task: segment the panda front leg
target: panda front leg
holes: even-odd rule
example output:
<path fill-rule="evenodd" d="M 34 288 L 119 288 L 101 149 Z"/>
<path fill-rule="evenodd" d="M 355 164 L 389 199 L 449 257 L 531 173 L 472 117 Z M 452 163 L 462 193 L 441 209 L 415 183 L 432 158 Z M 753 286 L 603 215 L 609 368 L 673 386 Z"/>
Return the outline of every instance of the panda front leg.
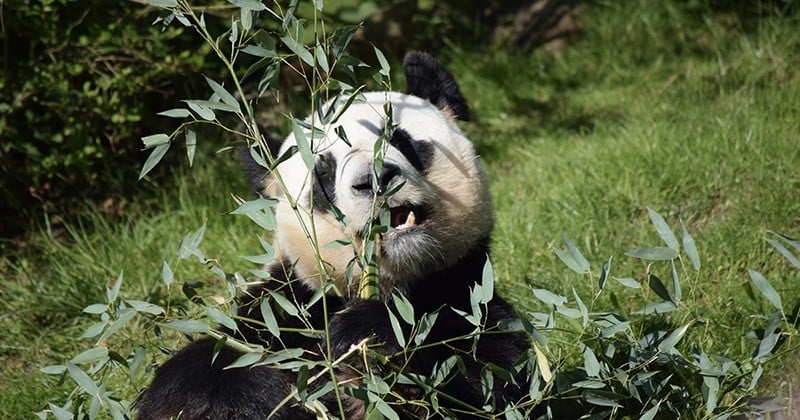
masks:
<path fill-rule="evenodd" d="M 350 351 L 351 347 L 366 339 L 370 339 L 370 344 L 380 345 L 380 354 L 390 355 L 402 350 L 397 342 L 389 320 L 389 310 L 383 301 L 377 300 L 354 299 L 347 304 L 345 308 L 333 314 L 330 321 L 329 328 L 331 339 L 331 347 L 334 358 L 338 358 Z"/>
<path fill-rule="evenodd" d="M 393 402 L 426 400 L 435 392 L 440 408 L 449 410 L 449 415 L 464 419 L 475 417 L 467 413 L 479 411 L 484 399 L 480 385 L 480 365 L 469 356 L 472 340 L 468 337 L 474 328 L 459 315 L 448 308 L 443 308 L 422 348 L 404 352 L 397 340 L 389 318 L 389 309 L 384 302 L 377 300 L 357 300 L 349 302 L 346 308 L 332 316 L 329 328 L 332 352 L 335 359 L 340 358 L 365 339 L 369 339 L 368 344 L 371 349 L 387 357 L 383 362 L 358 354 L 353 354 L 338 367 L 338 381 L 346 386 L 359 387 L 365 369 L 377 369 L 376 373 L 385 379 L 401 371 L 427 377 L 451 356 L 460 354 L 468 376 L 461 375 L 455 367 L 450 377 L 433 391 L 428 386 L 396 385 L 391 393 L 400 397 Z M 418 404 L 393 405 L 396 410 L 405 414 L 404 418 L 426 418 L 433 414 L 433 408 Z M 348 418 L 364 418 L 364 403 L 347 396 Z M 394 313 L 402 327 L 404 336 L 408 339 L 411 328 L 403 322 L 398 314 Z"/>
<path fill-rule="evenodd" d="M 157 420 L 179 418 L 183 420 L 206 419 L 264 419 L 275 410 L 272 419 L 314 419 L 313 415 L 301 407 L 291 406 L 293 399 L 284 405 L 279 406 L 289 394 L 291 385 L 294 381 L 290 373 L 265 366 L 225 369 L 242 354 L 229 347 L 223 347 L 212 364 L 211 362 L 216 341 L 210 338 L 203 338 L 182 349 L 158 369 L 152 382 L 137 404 L 137 420 Z"/>

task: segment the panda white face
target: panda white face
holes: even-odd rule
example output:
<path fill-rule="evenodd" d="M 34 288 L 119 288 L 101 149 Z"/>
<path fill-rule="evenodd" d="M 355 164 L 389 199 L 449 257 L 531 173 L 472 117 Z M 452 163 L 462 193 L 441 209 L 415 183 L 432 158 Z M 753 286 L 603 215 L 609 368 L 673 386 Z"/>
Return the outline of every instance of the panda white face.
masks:
<path fill-rule="evenodd" d="M 333 125 L 321 128 L 311 145 L 315 158 L 314 168 L 310 171 L 299 152 L 281 163 L 267 181 L 275 183 L 275 174 L 283 180 L 286 189 L 271 187 L 274 196 L 280 200 L 276 208 L 277 230 L 274 239 L 277 260 L 295 263 L 295 274 L 313 287 L 318 287 L 322 277 L 313 242 L 319 245 L 325 271 L 334 279 L 340 291 L 353 293 L 357 284 L 346 285 L 348 266 L 352 267 L 351 279 L 361 278 L 358 266 L 351 263 L 355 254 L 351 247 L 329 247 L 325 245 L 341 239 L 348 239 L 358 251 L 363 244 L 365 228 L 375 221 L 381 204 L 389 209 L 390 230 L 382 235 L 379 275 L 379 283 L 383 293 L 394 288 L 405 290 L 422 276 L 451 267 L 487 240 L 493 224 L 490 198 L 485 174 L 470 142 L 458 128 L 452 111 L 446 106 L 440 109 L 428 100 L 412 95 L 394 92 L 372 92 L 364 95 L 364 101 L 352 104 Z M 385 111 L 387 102 L 391 102 L 393 133 L 389 139 L 383 141 L 383 162 L 380 179 L 373 183 L 375 148 L 389 120 Z M 279 156 L 298 143 L 293 134 L 282 143 Z M 344 220 L 336 220 L 328 202 L 344 214 Z M 345 131 L 347 142 L 337 135 L 338 126 Z M 291 205 L 297 203 L 297 212 Z"/>

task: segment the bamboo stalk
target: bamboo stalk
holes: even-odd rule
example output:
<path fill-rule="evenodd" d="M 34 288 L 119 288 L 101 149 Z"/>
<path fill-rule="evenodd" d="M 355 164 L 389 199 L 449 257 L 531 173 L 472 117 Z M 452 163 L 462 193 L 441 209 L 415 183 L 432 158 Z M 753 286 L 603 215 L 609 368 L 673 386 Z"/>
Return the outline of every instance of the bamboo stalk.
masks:
<path fill-rule="evenodd" d="M 366 266 L 359 285 L 359 297 L 362 299 L 379 299 L 379 289 L 378 285 L 379 277 L 379 269 L 381 249 L 381 237 L 379 234 L 375 234 L 373 239 L 374 243 L 373 251 L 371 255 L 367 255 L 366 248 L 366 245 L 364 258 L 366 261 Z"/>

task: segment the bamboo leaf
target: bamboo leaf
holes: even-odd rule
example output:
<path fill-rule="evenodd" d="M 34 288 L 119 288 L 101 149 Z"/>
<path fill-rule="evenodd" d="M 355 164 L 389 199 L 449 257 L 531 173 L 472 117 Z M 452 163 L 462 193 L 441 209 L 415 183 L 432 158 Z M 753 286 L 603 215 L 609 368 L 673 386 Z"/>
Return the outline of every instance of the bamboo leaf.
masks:
<path fill-rule="evenodd" d="M 60 375 L 66 372 L 66 366 L 64 365 L 49 365 L 51 366 L 47 366 L 40 369 L 41 372 L 50 375 Z"/>
<path fill-rule="evenodd" d="M 677 305 L 681 301 L 682 297 L 682 292 L 678 275 L 674 260 L 671 260 L 671 274 L 673 289 L 673 300 Z"/>
<path fill-rule="evenodd" d="M 399 420 L 399 416 L 393 409 L 393 408 L 382 399 L 379 398 L 375 400 L 375 406 L 380 413 L 385 418 L 389 420 Z"/>
<path fill-rule="evenodd" d="M 123 281 L 124 274 L 122 271 L 116 279 L 115 278 L 114 285 L 109 290 L 107 287 L 107 299 L 110 304 L 117 300 L 120 292 Z"/>
<path fill-rule="evenodd" d="M 223 313 L 217 309 L 212 307 L 205 307 L 205 310 L 211 319 L 220 324 L 233 331 L 236 331 L 238 328 L 236 322 L 229 316 Z"/>
<path fill-rule="evenodd" d="M 251 366 L 261 360 L 262 354 L 261 352 L 250 352 L 242 355 L 229 365 L 223 368 L 223 370 L 227 370 L 231 369 L 247 367 Z"/>
<path fill-rule="evenodd" d="M 626 322 L 621 322 L 602 329 L 600 333 L 601 337 L 607 338 L 612 336 L 620 332 L 627 330 L 631 322 L 625 321 Z"/>
<path fill-rule="evenodd" d="M 302 128 L 295 119 L 292 119 L 292 132 L 299 152 L 308 170 L 312 170 L 314 166 L 314 157 L 309 140 Z"/>
<path fill-rule="evenodd" d="M 649 281 L 648 284 L 651 290 L 653 290 L 661 299 L 675 303 L 675 299 L 670 295 L 666 287 L 663 283 L 656 275 L 650 274 L 648 278 Z"/>
<path fill-rule="evenodd" d="M 162 279 L 165 284 L 165 285 L 169 286 L 173 283 L 174 279 L 174 274 L 170 267 L 166 261 L 163 261 L 162 268 Z"/>
<path fill-rule="evenodd" d="M 605 286 L 611 267 L 612 257 L 608 257 L 610 258 L 604 263 L 598 282 L 600 291 L 601 290 L 603 290 Z"/>
<path fill-rule="evenodd" d="M 494 291 L 494 280 L 495 280 L 493 267 L 490 260 L 487 258 L 483 268 L 482 275 L 481 287 L 483 292 L 482 303 L 486 303 L 490 301 L 493 297 Z"/>
<path fill-rule="evenodd" d="M 533 288 L 533 295 L 546 304 L 552 306 L 564 305 L 567 301 L 566 297 L 555 294 L 545 289 L 541 289 Z"/>
<path fill-rule="evenodd" d="M 317 45 L 315 49 L 315 55 L 317 64 L 321 68 L 323 72 L 328 73 L 330 70 L 326 52 L 321 45 Z"/>
<path fill-rule="evenodd" d="M 598 378 L 600 373 L 601 367 L 600 363 L 591 348 L 581 343 L 584 362 L 584 368 L 586 373 L 589 377 Z"/>
<path fill-rule="evenodd" d="M 402 348 L 406 347 L 406 342 L 402 328 L 397 318 L 390 309 L 387 312 L 390 322 L 391 327 L 398 344 Z"/>
<path fill-rule="evenodd" d="M 695 242 L 693 238 L 682 224 L 682 239 L 684 250 L 692 265 L 695 270 L 699 270 L 701 268 L 701 264 L 698 251 Z"/>
<path fill-rule="evenodd" d="M 234 113 L 239 112 L 239 107 L 238 103 L 234 106 L 223 102 L 208 100 L 201 100 L 196 99 L 192 100 L 184 100 L 187 105 L 194 110 L 193 106 L 206 112 L 206 116 L 200 116 L 205 119 L 211 121 L 215 120 L 215 115 L 213 114 L 213 110 L 217 110 L 221 111 Z"/>
<path fill-rule="evenodd" d="M 224 103 L 235 109 L 235 112 L 240 112 L 241 108 L 239 103 L 234 96 L 227 91 L 224 87 L 215 81 L 205 76 L 206 83 L 211 87 L 213 91 L 220 99 Z"/>
<path fill-rule="evenodd" d="M 176 108 L 167 110 L 157 113 L 157 115 L 163 116 L 171 118 L 186 118 L 192 115 L 191 114 L 190 111 L 183 108 Z"/>
<path fill-rule="evenodd" d="M 259 11 L 266 10 L 267 7 L 262 3 L 256 0 L 228 0 L 228 2 L 242 9 L 254 11 Z"/>
<path fill-rule="evenodd" d="M 68 362 L 66 364 L 67 370 L 70 376 L 78 385 L 84 392 L 90 395 L 96 395 L 99 391 L 98 387 L 95 381 L 90 378 L 84 371 L 73 364 Z"/>
<path fill-rule="evenodd" d="M 270 351 L 263 361 L 257 365 L 261 365 L 276 364 L 286 360 L 294 359 L 298 358 L 303 355 L 304 351 L 302 348 L 290 348 L 277 351 Z"/>
<path fill-rule="evenodd" d="M 140 138 L 144 145 L 145 150 L 153 148 L 162 145 L 170 143 L 170 138 L 168 135 L 161 133 L 155 134 Z"/>
<path fill-rule="evenodd" d="M 421 317 L 418 330 L 414 338 L 414 343 L 418 346 L 422 344 L 428 335 L 431 331 L 438 317 L 439 311 L 430 314 L 426 314 Z"/>
<path fill-rule="evenodd" d="M 711 376 L 704 376 L 703 379 L 702 393 L 703 397 L 706 402 L 706 413 L 710 415 L 713 413 L 717 406 L 718 395 L 719 389 L 719 382 L 718 378 Z"/>
<path fill-rule="evenodd" d="M 193 164 L 193 160 L 196 152 L 197 141 L 196 132 L 188 128 L 186 131 L 185 141 L 187 152 L 187 156 L 189 163 L 190 168 Z"/>
<path fill-rule="evenodd" d="M 215 121 L 216 117 L 215 113 L 209 108 L 201 104 L 196 101 L 183 101 L 186 102 L 188 107 L 193 111 L 201 118 L 208 121 Z M 208 101 L 202 101 L 205 102 L 210 102 Z"/>
<path fill-rule="evenodd" d="M 542 351 L 541 351 L 536 343 L 533 343 L 535 353 L 536 357 L 536 361 L 539 372 L 545 382 L 548 383 L 553 379 L 553 375 L 550 369 L 548 360 Z"/>
<path fill-rule="evenodd" d="M 102 359 L 107 358 L 109 353 L 107 347 L 95 347 L 84 351 L 74 357 L 70 361 L 70 363 L 78 365 L 79 364 L 91 363 Z"/>
<path fill-rule="evenodd" d="M 130 364 L 129 377 L 131 379 L 135 379 L 138 375 L 142 366 L 144 365 L 146 353 L 145 347 L 141 346 L 136 346 L 132 360 Z"/>
<path fill-rule="evenodd" d="M 747 392 L 752 391 L 757 386 L 758 382 L 762 375 L 764 371 L 762 366 L 763 365 L 759 364 L 756 369 L 751 380 L 749 385 L 746 390 Z"/>
<path fill-rule="evenodd" d="M 642 309 L 633 313 L 636 314 L 642 314 L 646 315 L 651 314 L 661 314 L 670 312 L 678 308 L 673 302 L 669 301 L 663 301 L 661 302 L 649 303 Z"/>
<path fill-rule="evenodd" d="M 373 46 L 376 57 L 377 57 L 380 68 L 379 73 L 384 76 L 388 77 L 390 73 L 390 67 L 386 58 L 382 52 L 377 47 Z"/>
<path fill-rule="evenodd" d="M 659 402 L 654 406 L 652 407 L 644 413 L 642 415 L 639 420 L 650 420 L 654 419 L 659 410 L 660 406 L 660 402 Z"/>
<path fill-rule="evenodd" d="M 674 350 L 677 343 L 685 334 L 688 330 L 688 328 L 693 324 L 690 322 L 676 329 L 671 332 L 659 343 L 657 347 L 659 351 L 666 353 L 670 353 Z"/>
<path fill-rule="evenodd" d="M 276 204 L 276 200 L 261 197 L 256 199 L 244 202 L 237 208 L 229 213 L 232 214 L 241 214 L 245 215 L 263 229 L 269 231 L 274 231 L 276 227 L 276 221 L 275 216 L 271 209 Z"/>
<path fill-rule="evenodd" d="M 194 255 L 200 259 L 205 261 L 205 256 L 199 248 L 200 243 L 202 242 L 205 230 L 205 224 L 197 230 L 191 233 L 184 235 L 179 245 L 178 254 L 179 258 L 184 259 Z"/>
<path fill-rule="evenodd" d="M 345 25 L 337 28 L 334 32 L 332 37 L 331 48 L 335 60 L 338 60 L 345 52 L 351 40 L 359 28 L 359 25 Z"/>
<path fill-rule="evenodd" d="M 563 231 L 561 234 L 562 238 L 567 246 L 568 251 L 575 261 L 580 268 L 580 272 L 585 273 L 589 271 L 590 264 L 589 263 L 580 252 L 578 249 L 567 236 Z"/>
<path fill-rule="evenodd" d="M 780 295 L 777 292 L 764 276 L 758 272 L 748 268 L 748 271 L 752 280 L 761 292 L 773 306 L 782 311 L 782 303 Z"/>
<path fill-rule="evenodd" d="M 362 85 L 349 95 L 343 104 L 338 106 L 334 115 L 330 123 L 332 125 L 336 123 L 343 114 L 352 104 L 357 98 L 363 98 L 363 94 L 361 92 L 364 86 Z M 335 130 L 336 134 L 344 141 L 349 144 L 344 128 L 338 125 Z"/>
<path fill-rule="evenodd" d="M 680 249 L 678 241 L 673 232 L 662 216 L 654 210 L 648 207 L 647 209 L 651 220 L 661 238 L 669 248 L 677 253 Z"/>
<path fill-rule="evenodd" d="M 93 304 L 84 308 L 82 312 L 90 314 L 96 314 L 94 315 L 100 314 L 106 312 L 108 308 L 108 304 Z"/>
<path fill-rule="evenodd" d="M 140 180 L 146 176 L 162 159 L 170 147 L 170 142 L 165 144 L 161 144 L 155 147 L 150 154 L 144 164 L 140 172 L 138 180 Z"/>
<path fill-rule="evenodd" d="M 299 58 L 305 63 L 310 66 L 314 67 L 314 59 L 311 53 L 307 50 L 305 46 L 288 35 L 283 35 L 285 36 L 280 37 L 281 41 Z"/>
<path fill-rule="evenodd" d="M 606 407 L 612 407 L 621 408 L 622 406 L 617 402 L 613 400 L 602 395 L 597 394 L 595 390 L 592 392 L 588 392 L 583 395 L 584 399 L 589 403 L 594 405 Z"/>
<path fill-rule="evenodd" d="M 282 294 L 277 292 L 269 291 L 270 295 L 275 301 L 288 315 L 293 316 L 297 316 L 299 312 L 298 311 L 297 307 Z"/>
<path fill-rule="evenodd" d="M 622 285 L 626 287 L 635 289 L 639 289 L 641 288 L 641 284 L 636 280 L 632 278 L 621 278 L 613 277 L 614 279 Z"/>
<path fill-rule="evenodd" d="M 276 337 L 280 337 L 280 330 L 277 321 L 270 304 L 270 300 L 264 296 L 261 301 L 259 306 L 263 321 L 266 325 L 268 330 L 272 335 Z"/>
<path fill-rule="evenodd" d="M 773 351 L 778 343 L 780 338 L 780 334 L 774 332 L 767 335 L 760 341 L 755 353 L 754 357 L 755 359 L 763 361 L 773 354 Z"/>
<path fill-rule="evenodd" d="M 159 323 L 160 326 L 171 329 L 176 330 L 180 332 L 187 333 L 204 333 L 209 330 L 209 326 L 205 323 L 201 321 L 197 320 L 183 319 L 178 319 L 180 320 L 175 320 L 164 323 Z"/>
<path fill-rule="evenodd" d="M 240 22 L 245 32 L 249 31 L 252 27 L 253 19 L 253 11 L 242 8 L 240 11 Z"/>
<path fill-rule="evenodd" d="M 769 243 L 781 254 L 796 268 L 800 268 L 800 260 L 795 256 L 784 246 L 780 242 L 770 239 L 765 239 Z"/>
<path fill-rule="evenodd" d="M 795 250 L 800 251 L 800 241 L 794 239 L 785 235 L 784 235 L 777 232 L 771 231 L 769 232 L 783 240 L 793 247 Z"/>
<path fill-rule="evenodd" d="M 147 4 L 149 4 L 153 6 L 167 8 L 177 7 L 177 0 L 145 0 Z"/>
<path fill-rule="evenodd" d="M 257 57 L 268 58 L 274 58 L 278 56 L 274 49 L 269 49 L 258 45 L 254 45 L 250 44 L 241 49 L 240 51 Z"/>
<path fill-rule="evenodd" d="M 576 319 L 581 317 L 581 312 L 576 309 L 561 305 L 556 305 L 555 308 L 556 312 L 569 318 Z"/>
<path fill-rule="evenodd" d="M 576 291 L 573 286 L 572 292 L 573 290 L 573 295 L 576 301 L 576 303 L 581 314 L 583 319 L 583 325 L 584 327 L 588 325 L 589 317 L 588 309 Z"/>
<path fill-rule="evenodd" d="M 392 296 L 394 304 L 398 312 L 402 318 L 408 325 L 412 325 L 415 323 L 414 308 L 405 296 L 401 294 L 393 293 Z"/>
<path fill-rule="evenodd" d="M 94 324 L 87 328 L 85 332 L 78 338 L 83 339 L 93 338 L 101 334 L 107 325 L 107 321 L 101 321 Z"/>
<path fill-rule="evenodd" d="M 582 271 L 582 267 L 577 263 L 571 254 L 567 251 L 559 249 L 554 249 L 553 251 L 564 264 L 569 268 L 577 273 L 581 274 L 585 274 L 587 272 Z"/>
<path fill-rule="evenodd" d="M 110 325 L 97 340 L 98 343 L 104 341 L 110 337 L 115 333 L 120 330 L 136 315 L 136 311 L 129 310 L 120 314 L 119 318 Z"/>
<path fill-rule="evenodd" d="M 641 248 L 632 250 L 626 253 L 625 255 L 635 258 L 650 261 L 659 261 L 670 260 L 678 257 L 678 253 L 674 250 L 670 248 L 658 247 L 654 247 L 650 248 Z"/>
<path fill-rule="evenodd" d="M 125 302 L 131 306 L 136 312 L 140 312 L 147 313 L 153 315 L 158 315 L 164 313 L 164 309 L 160 306 L 152 303 L 138 300 L 125 300 Z"/>

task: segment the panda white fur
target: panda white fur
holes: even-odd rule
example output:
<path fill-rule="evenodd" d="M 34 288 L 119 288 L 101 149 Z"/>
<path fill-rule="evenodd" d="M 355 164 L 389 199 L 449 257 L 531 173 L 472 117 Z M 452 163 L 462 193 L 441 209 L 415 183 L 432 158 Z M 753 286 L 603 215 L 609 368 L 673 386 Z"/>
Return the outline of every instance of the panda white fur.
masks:
<path fill-rule="evenodd" d="M 353 103 L 335 123 L 346 132 L 346 143 L 328 126 L 326 137 L 313 145 L 318 160 L 311 172 L 297 152 L 269 174 L 252 160 L 244 163 L 258 193 L 279 199 L 276 209 L 275 259 L 267 268 L 273 279 L 250 289 L 241 301 L 239 313 L 245 317 L 261 321 L 260 298 L 269 289 L 302 304 L 309 302 L 323 279 L 313 248 L 298 220 L 298 213 L 310 224 L 312 215 L 318 245 L 347 237 L 357 246 L 363 242 L 362 231 L 375 217 L 373 197 L 384 197 L 390 210 L 391 230 L 383 235 L 379 274 L 380 297 L 390 297 L 392 292 L 403 293 L 414 306 L 416 317 L 439 310 L 438 318 L 425 343 L 434 343 L 468 334 L 474 327 L 452 309 L 470 312 L 470 288 L 480 282 L 489 247 L 493 218 L 486 176 L 471 143 L 457 127 L 457 120 L 468 120 L 468 108 L 453 77 L 431 57 L 422 53 L 409 53 L 404 60 L 407 92 L 366 92 L 365 101 Z M 292 372 L 263 366 L 222 370 L 241 354 L 226 346 L 211 364 L 216 340 L 204 337 L 181 350 L 157 370 L 154 380 L 138 403 L 138 419 L 163 419 L 178 415 L 182 419 L 263 419 L 285 399 L 296 379 Z M 361 276 L 352 262 L 354 253 L 350 247 L 322 247 L 325 272 L 335 281 L 337 293 L 327 296 L 331 351 L 337 357 L 367 337 L 387 356 L 400 350 L 389 322 L 390 302 L 358 299 L 354 289 L 346 284 L 348 269 L 353 279 Z M 466 368 L 439 390 L 474 408 L 485 404 L 480 382 L 480 370 L 487 362 L 508 369 L 530 348 L 527 338 L 518 332 L 482 335 L 473 358 L 471 338 L 416 351 L 406 369 L 425 375 L 453 354 L 460 354 Z M 306 358 L 320 358 L 326 347 L 322 339 L 284 332 L 277 340 L 256 323 L 241 322 L 236 337 L 274 349 L 299 347 L 307 350 Z M 384 107 L 390 101 L 394 133 L 385 146 L 383 168 L 379 179 L 373 184 L 374 145 L 388 123 Z M 527 385 L 496 379 L 493 393 L 498 406 L 523 398 Z M 485 325 L 492 329 L 502 320 L 517 317 L 510 305 L 497 296 L 488 303 Z M 293 401 L 278 408 L 273 418 L 315 418 L 314 414 Z M 314 329 L 325 329 L 322 303 L 307 307 Z M 458 412 L 468 408 L 441 396 L 439 404 L 459 419 L 469 417 Z M 291 135 L 281 143 L 269 140 L 275 156 L 280 156 L 297 143 Z M 408 418 L 432 416 L 422 408 L 397 405 L 397 411 Z M 278 321 L 282 327 L 304 328 L 299 319 L 283 314 Z M 363 405 L 349 401 L 347 418 L 363 418 Z M 345 225 L 326 210 L 326 202 L 335 205 L 348 220 Z M 422 396 L 422 391 L 408 386 L 402 391 L 411 398 Z M 285 189 L 278 187 L 277 176 L 285 183 Z M 298 212 L 290 204 L 296 201 Z"/>

